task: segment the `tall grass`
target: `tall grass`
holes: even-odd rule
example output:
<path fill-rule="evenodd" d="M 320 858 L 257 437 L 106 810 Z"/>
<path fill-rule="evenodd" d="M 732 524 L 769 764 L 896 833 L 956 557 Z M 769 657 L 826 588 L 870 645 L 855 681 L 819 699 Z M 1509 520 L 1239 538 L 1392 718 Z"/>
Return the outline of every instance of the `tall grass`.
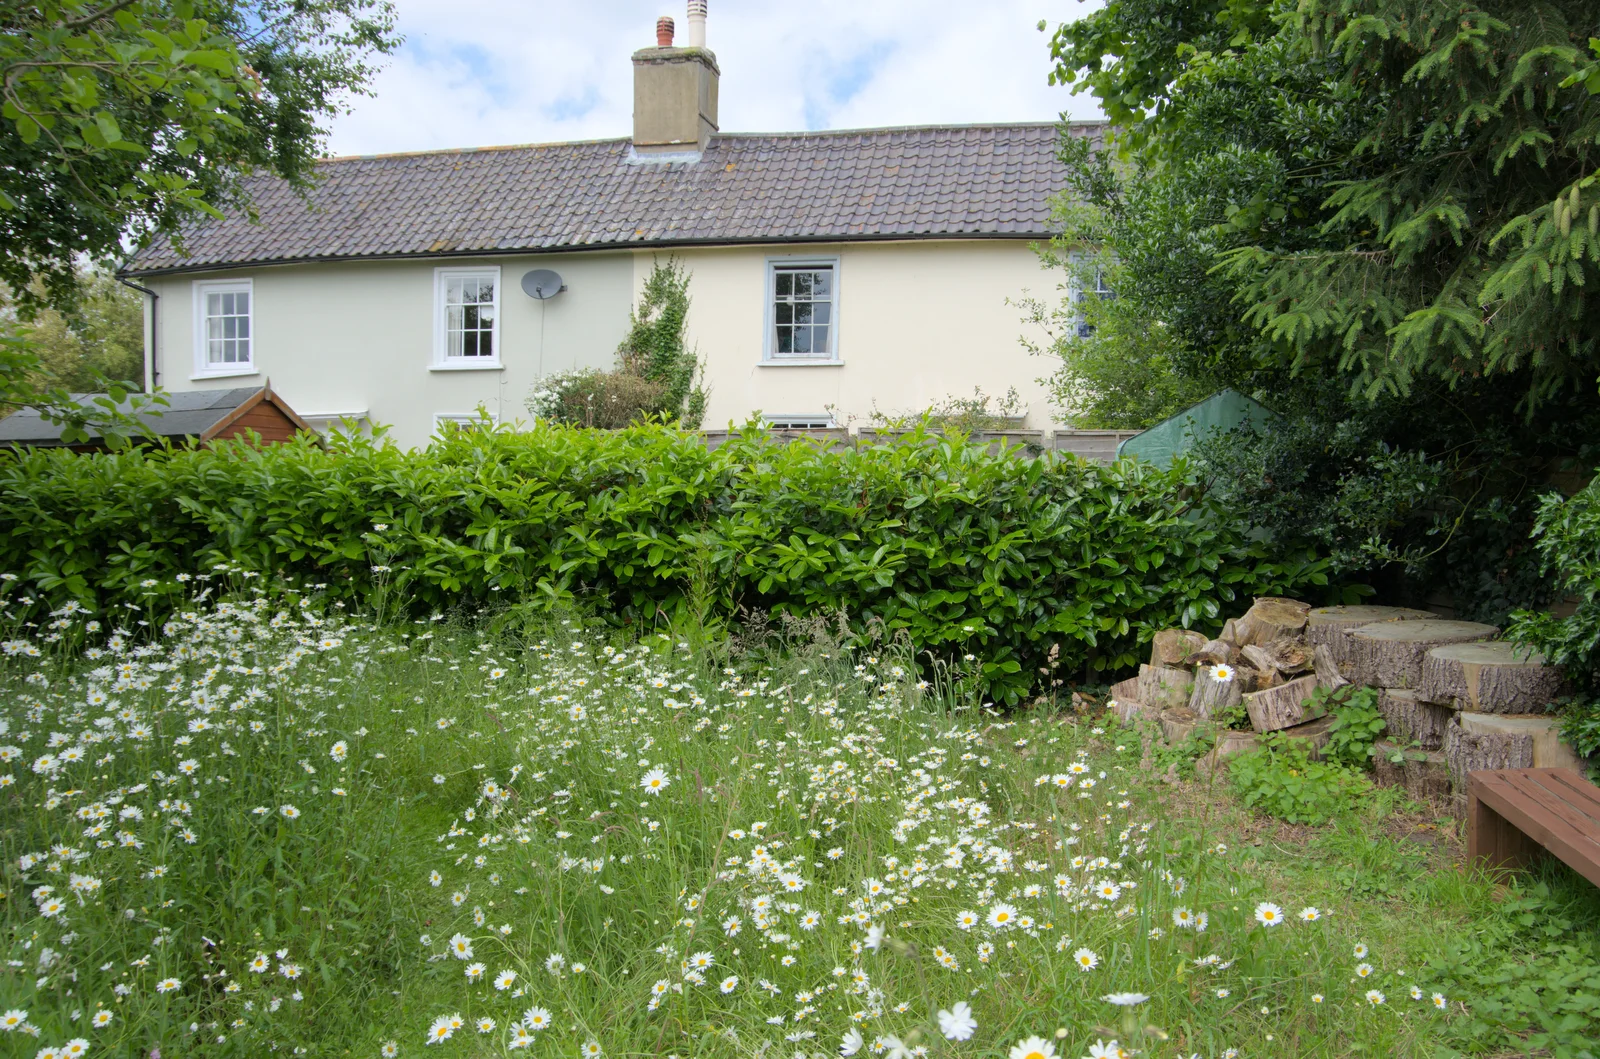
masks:
<path fill-rule="evenodd" d="M 1088 720 L 1032 713 L 1002 716 L 948 689 L 937 706 L 907 654 L 887 647 L 873 655 L 818 641 L 797 652 L 756 652 L 721 667 L 670 635 L 614 641 L 575 620 L 495 635 L 440 620 L 379 627 L 297 593 L 268 592 L 244 580 L 224 603 L 195 607 L 142 641 L 80 611 L 5 632 L 0 674 L 0 942 L 7 948 L 0 1003 L 19 1023 L 0 1038 L 16 1054 L 68 1055 L 80 1040 L 94 1056 L 665 1055 L 691 1056 L 958 1055 L 1424 1055 L 1495 1039 L 1507 1021 L 1482 1022 L 1462 964 L 1440 962 L 1469 931 L 1435 894 L 1424 912 L 1385 908 L 1314 873 L 1276 874 L 1210 815 L 1160 812 L 1165 791 L 1139 768 L 1140 748 Z M 1466 882 L 1474 908 L 1489 908 L 1487 883 Z"/>

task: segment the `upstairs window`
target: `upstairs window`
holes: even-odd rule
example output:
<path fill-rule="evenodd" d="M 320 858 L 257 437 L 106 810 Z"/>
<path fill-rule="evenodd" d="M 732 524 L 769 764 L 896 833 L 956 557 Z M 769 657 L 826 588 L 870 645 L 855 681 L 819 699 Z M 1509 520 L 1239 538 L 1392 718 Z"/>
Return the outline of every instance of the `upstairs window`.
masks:
<path fill-rule="evenodd" d="M 1087 303 L 1094 299 L 1105 301 L 1116 299 L 1116 293 L 1107 283 L 1104 269 L 1096 267 L 1093 276 L 1093 283 L 1091 287 L 1077 291 L 1075 300 L 1080 304 Z M 1094 325 L 1080 320 L 1076 326 L 1077 337 L 1086 338 L 1094 333 Z"/>
<path fill-rule="evenodd" d="M 778 260 L 769 264 L 769 324 L 765 358 L 772 361 L 829 361 L 837 359 L 837 260 Z"/>
<path fill-rule="evenodd" d="M 251 280 L 236 281 L 204 281 L 195 283 L 196 333 L 196 375 L 229 375 L 253 373 L 253 290 Z"/>
<path fill-rule="evenodd" d="M 436 269 L 436 344 L 435 367 L 447 368 L 500 367 L 498 315 L 501 270 L 497 267 L 485 269 L 444 268 Z"/>

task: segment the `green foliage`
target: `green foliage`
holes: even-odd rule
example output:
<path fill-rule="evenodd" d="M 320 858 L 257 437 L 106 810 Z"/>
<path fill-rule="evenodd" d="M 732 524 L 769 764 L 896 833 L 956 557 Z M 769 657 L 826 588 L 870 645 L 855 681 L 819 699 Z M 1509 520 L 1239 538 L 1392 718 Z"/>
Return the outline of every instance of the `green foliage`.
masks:
<path fill-rule="evenodd" d="M 920 422 L 930 429 L 953 434 L 969 435 L 984 432 L 1002 432 L 1016 427 L 1026 408 L 1015 388 L 1009 388 L 1003 396 L 990 395 L 980 387 L 975 387 L 971 397 L 946 396 L 920 412 L 888 412 L 879 410 L 875 404 L 869 420 L 876 429 L 899 430 L 911 429 Z"/>
<path fill-rule="evenodd" d="M 1385 729 L 1386 723 L 1377 706 L 1379 691 L 1373 688 L 1349 685 L 1332 692 L 1322 688 L 1315 689 L 1311 697 L 1313 702 L 1323 706 L 1334 718 L 1329 731 L 1329 738 L 1321 753 L 1322 759 L 1329 763 L 1359 769 L 1369 769 L 1375 754 L 1374 745 Z"/>
<path fill-rule="evenodd" d="M 1053 40 L 1058 80 L 1092 92 L 1120 128 L 1104 151 L 1085 138 L 1065 144 L 1071 203 L 1063 208 L 1063 242 L 1103 246 L 1118 264 L 1118 293 L 1172 337 L 1167 362 L 1178 376 L 1251 394 L 1283 416 L 1272 435 L 1214 444 L 1203 476 L 1261 532 L 1282 544 L 1325 548 L 1341 575 L 1374 579 L 1388 599 L 1448 588 L 1462 613 L 1488 621 L 1550 597 L 1527 543 L 1535 495 L 1568 460 L 1591 466 L 1600 417 L 1592 381 L 1599 370 L 1600 188 L 1594 181 L 1600 98 L 1591 94 L 1593 5 L 1577 0 L 1533 4 L 1379 0 L 1126 0 L 1060 27 Z"/>
<path fill-rule="evenodd" d="M 0 279 L 20 294 L 29 311 L 41 305 L 29 293 L 34 275 L 43 275 L 48 301 L 61 309 L 72 299 L 77 259 L 120 257 L 126 245 L 176 232 L 183 221 L 228 205 L 244 206 L 241 178 L 252 169 L 266 169 L 302 187 L 309 186 L 328 126 L 348 90 L 362 91 L 374 72 L 367 60 L 398 45 L 387 0 L 126 0 L 48 0 L 34 4 L 8 4 L 0 14 L 0 112 Z"/>
<path fill-rule="evenodd" d="M 1184 354 L 1174 333 L 1143 306 L 1122 297 L 1093 294 L 1101 282 L 1116 292 L 1124 271 L 1108 258 L 1081 258 L 1059 240 L 1043 254 L 1047 263 L 1069 272 L 1066 298 L 1053 304 L 1031 298 L 1021 301 L 1026 320 L 1044 331 L 1049 338 L 1043 345 L 1024 340 L 1033 354 L 1060 361 L 1046 381 L 1053 405 L 1071 426 L 1086 429 L 1145 429 L 1206 398 L 1214 388 L 1176 370 Z"/>
<path fill-rule="evenodd" d="M 542 379 L 527 401 L 529 412 L 545 422 L 614 430 L 652 418 L 677 423 L 688 429 L 700 428 L 709 394 L 700 383 L 701 367 L 697 355 L 686 346 L 690 275 L 678 262 L 656 263 L 643 288 L 637 308 L 632 313 L 630 331 L 617 349 L 618 367 L 613 371 L 580 369 Z"/>
<path fill-rule="evenodd" d="M 1270 554 L 1225 511 L 1194 495 L 1182 469 L 1164 472 L 1130 462 L 1108 467 L 1065 458 L 1028 459 L 939 439 L 919 429 L 892 444 L 828 451 L 806 443 L 772 444 L 755 428 L 709 452 L 696 434 L 648 425 L 609 434 L 541 424 L 529 432 L 455 430 L 424 452 L 407 452 L 355 436 L 322 448 L 305 440 L 260 450 L 244 443 L 81 457 L 49 450 L 0 456 L 0 567 L 22 574 L 42 601 L 81 600 L 99 607 L 159 606 L 141 583 L 226 562 L 309 575 L 348 599 L 372 592 L 375 566 L 390 567 L 389 591 L 416 610 L 526 600 L 548 607 L 577 603 L 646 627 L 685 611 L 692 583 L 719 585 L 716 605 L 724 615 L 742 608 L 801 614 L 848 613 L 857 628 L 874 627 L 945 659 L 972 653 L 992 697 L 1013 703 L 1027 694 L 1040 668 L 1104 674 L 1133 667 L 1156 629 L 1180 625 L 1216 630 L 1235 600 L 1303 592 L 1326 583 L 1324 564 L 1308 555 Z"/>
<path fill-rule="evenodd" d="M 1353 808 L 1361 795 L 1370 788 L 1370 784 L 1360 773 L 1345 765 L 1312 760 L 1302 740 L 1289 739 L 1275 733 L 1261 738 L 1261 749 L 1229 759 L 1228 770 L 1233 789 L 1244 803 L 1293 823 L 1320 824 Z"/>
<path fill-rule="evenodd" d="M 94 392 L 107 378 L 135 388 L 142 388 L 144 324 L 142 297 L 101 270 L 88 270 L 79 277 L 80 297 L 65 311 L 45 309 L 17 328 L 41 363 L 38 375 L 28 381 L 37 387 L 59 386 L 70 392 Z M 0 290 L 0 313 L 11 316 L 9 300 Z M 33 295 L 44 299 L 43 283 L 35 280 Z"/>

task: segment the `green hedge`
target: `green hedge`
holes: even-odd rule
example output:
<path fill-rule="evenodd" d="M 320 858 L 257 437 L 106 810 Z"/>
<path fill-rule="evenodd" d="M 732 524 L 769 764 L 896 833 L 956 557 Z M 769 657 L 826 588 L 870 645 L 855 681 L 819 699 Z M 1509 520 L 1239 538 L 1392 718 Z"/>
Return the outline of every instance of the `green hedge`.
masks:
<path fill-rule="evenodd" d="M 1216 627 L 1238 599 L 1326 584 L 1324 564 L 1309 557 L 1268 557 L 1226 513 L 1194 499 L 1181 469 L 1167 473 L 1129 462 L 1107 467 L 1067 458 L 1023 459 L 917 432 L 893 444 L 829 452 L 807 443 L 778 444 L 753 431 L 709 452 L 695 434 L 649 425 L 612 433 L 559 427 L 456 433 L 419 453 L 364 439 L 340 440 L 325 450 L 305 441 L 258 450 L 246 445 L 79 456 L 55 450 L 0 456 L 0 570 L 21 574 L 44 601 L 75 598 L 102 609 L 150 601 L 146 579 L 162 582 L 227 561 L 266 573 L 309 576 L 350 598 L 365 599 L 377 578 L 392 579 L 385 592 L 419 610 L 518 600 L 589 606 L 620 621 L 650 624 L 709 598 L 724 615 L 739 607 L 806 612 L 846 610 L 857 624 L 876 620 L 945 657 L 976 654 L 993 695 L 1007 702 L 1024 696 L 1055 645 L 1062 673 L 1129 668 L 1154 630 L 1174 624 Z"/>

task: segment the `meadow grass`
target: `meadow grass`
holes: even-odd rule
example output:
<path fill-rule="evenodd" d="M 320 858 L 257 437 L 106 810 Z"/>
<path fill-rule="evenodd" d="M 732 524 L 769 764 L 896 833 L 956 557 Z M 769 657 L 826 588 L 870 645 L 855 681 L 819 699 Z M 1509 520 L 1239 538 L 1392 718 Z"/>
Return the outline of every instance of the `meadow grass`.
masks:
<path fill-rule="evenodd" d="M 0 1052 L 28 1056 L 580 1056 L 1236 1056 L 1543 1052 L 1581 1057 L 1593 1045 L 1600 944 L 1593 892 L 1559 871 L 1507 887 L 1456 870 L 1450 842 L 1418 846 L 1396 822 L 1428 822 L 1387 794 L 1325 828 L 1276 828 L 1240 809 L 1220 783 L 1161 783 L 1132 735 L 1069 711 L 998 712 L 919 675 L 905 651 L 853 652 L 821 639 L 730 659 L 661 633 L 628 639 L 572 621 L 494 631 L 441 620 L 378 624 L 313 599 L 246 587 L 225 604 L 197 605 L 158 630 L 110 628 L 94 615 L 60 612 L 48 626 L 0 628 L 0 922 L 7 962 L 0 978 Z"/>

